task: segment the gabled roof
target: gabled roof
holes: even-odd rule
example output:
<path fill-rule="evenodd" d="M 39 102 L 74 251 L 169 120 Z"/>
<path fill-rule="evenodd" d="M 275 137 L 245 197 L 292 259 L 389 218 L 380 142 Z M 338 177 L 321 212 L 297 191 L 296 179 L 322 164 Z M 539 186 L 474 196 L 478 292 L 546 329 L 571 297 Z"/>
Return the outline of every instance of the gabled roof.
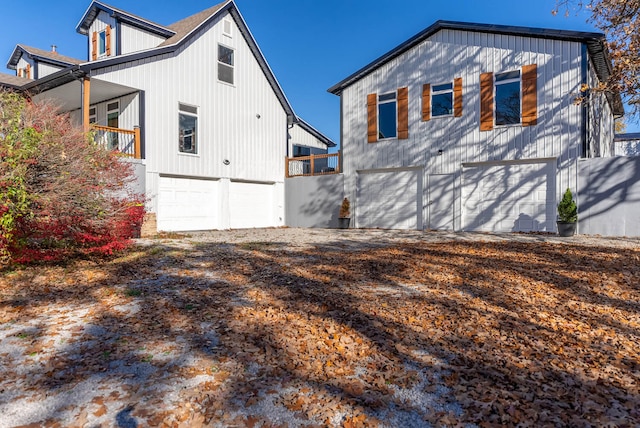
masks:
<path fill-rule="evenodd" d="M 122 22 L 130 24 L 142 29 L 168 38 L 174 35 L 174 31 L 164 26 L 125 11 L 106 4 L 99 1 L 94 0 L 89 6 L 85 13 L 76 27 L 76 32 L 87 36 L 90 26 L 101 10 Z"/>
<path fill-rule="evenodd" d="M 7 68 L 15 70 L 21 57 L 25 54 L 34 59 L 65 67 L 82 63 L 83 61 L 70 57 L 59 54 L 58 52 L 48 51 L 20 44 L 18 44 L 14 50 L 7 65 Z"/>
<path fill-rule="evenodd" d="M 94 70 L 174 52 L 197 35 L 199 29 L 206 26 L 222 14 L 228 12 L 233 18 L 254 56 L 264 73 L 266 78 L 284 109 L 293 122 L 297 119 L 295 114 L 279 83 L 276 78 L 233 0 L 226 1 L 175 23 L 170 26 L 174 35 L 157 47 L 114 57 L 109 57 L 85 63 L 80 66 L 83 71 L 87 73 Z M 91 4 L 103 4 L 95 1 Z"/>
<path fill-rule="evenodd" d="M 316 138 L 321 141 L 329 147 L 334 147 L 337 145 L 333 141 L 316 129 L 301 118 L 297 116 L 297 124 L 303 129 L 308 132 Z"/>
<path fill-rule="evenodd" d="M 611 74 L 612 66 L 605 44 L 605 37 L 602 33 L 547 29 L 530 27 L 470 23 L 440 20 L 354 73 L 345 79 L 328 89 L 328 92 L 338 95 L 346 88 L 359 80 L 374 70 L 406 52 L 441 30 L 456 30 L 537 38 L 571 41 L 585 43 L 599 79 L 605 82 Z M 624 114 L 621 98 L 619 94 L 611 94 L 610 101 L 615 114 Z"/>
<path fill-rule="evenodd" d="M 4 73 L 0 73 L 0 87 L 7 87 L 13 89 L 21 89 L 22 86 L 28 83 L 33 82 L 33 79 L 29 79 L 8 74 Z"/>

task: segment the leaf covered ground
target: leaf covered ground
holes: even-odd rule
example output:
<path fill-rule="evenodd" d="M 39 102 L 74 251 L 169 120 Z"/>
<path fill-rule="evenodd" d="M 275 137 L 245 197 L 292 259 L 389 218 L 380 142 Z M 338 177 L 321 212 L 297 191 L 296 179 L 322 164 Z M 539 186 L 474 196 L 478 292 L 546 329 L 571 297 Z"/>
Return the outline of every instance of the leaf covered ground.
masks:
<path fill-rule="evenodd" d="M 62 267 L 41 266 L 3 272 L 0 281 L 0 426 L 249 426 L 529 426 L 640 426 L 640 249 L 525 242 L 452 241 L 435 243 L 397 242 L 382 246 L 343 247 L 340 243 L 297 247 L 275 242 L 185 244 L 166 240 L 136 249 L 113 261 L 78 261 Z"/>

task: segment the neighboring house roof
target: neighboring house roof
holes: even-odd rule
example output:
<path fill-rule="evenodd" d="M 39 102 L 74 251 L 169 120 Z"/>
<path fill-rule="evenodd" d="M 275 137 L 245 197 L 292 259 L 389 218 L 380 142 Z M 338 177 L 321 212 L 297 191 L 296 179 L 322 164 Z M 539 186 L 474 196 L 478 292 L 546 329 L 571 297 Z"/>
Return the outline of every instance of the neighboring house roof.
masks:
<path fill-rule="evenodd" d="M 29 57 L 63 67 L 67 67 L 71 65 L 76 65 L 81 63 L 84 61 L 77 59 L 62 55 L 57 52 L 44 50 L 20 44 L 18 44 L 14 50 L 7 65 L 7 68 L 15 70 L 22 55 L 27 54 Z"/>
<path fill-rule="evenodd" d="M 101 2 L 94 0 L 89 6 L 80 21 L 76 27 L 76 31 L 81 34 L 87 35 L 92 23 L 100 12 L 103 11 L 123 22 L 130 24 L 150 32 L 166 37 L 170 37 L 174 35 L 174 31 L 164 26 L 117 8 Z"/>
<path fill-rule="evenodd" d="M 303 129 L 308 132 L 316 138 L 321 141 L 329 147 L 335 147 L 337 143 L 335 143 L 316 129 L 301 118 L 297 116 L 297 124 Z"/>
<path fill-rule="evenodd" d="M 611 73 L 611 62 L 605 44 L 605 37 L 603 33 L 598 33 L 513 26 L 471 23 L 440 20 L 354 73 L 345 79 L 328 89 L 328 92 L 338 95 L 346 88 L 359 80 L 374 70 L 411 49 L 441 30 L 456 30 L 527 37 L 572 41 L 585 43 L 599 79 L 603 82 L 607 80 Z M 620 94 L 613 94 L 609 98 L 614 114 L 619 115 L 625 114 Z"/>
<path fill-rule="evenodd" d="M 20 89 L 24 85 L 29 82 L 33 82 L 33 80 L 4 73 L 0 73 L 0 86 L 9 88 L 14 89 Z"/>
<path fill-rule="evenodd" d="M 636 140 L 640 140 L 640 132 L 636 133 L 615 134 L 614 141 L 623 141 Z"/>

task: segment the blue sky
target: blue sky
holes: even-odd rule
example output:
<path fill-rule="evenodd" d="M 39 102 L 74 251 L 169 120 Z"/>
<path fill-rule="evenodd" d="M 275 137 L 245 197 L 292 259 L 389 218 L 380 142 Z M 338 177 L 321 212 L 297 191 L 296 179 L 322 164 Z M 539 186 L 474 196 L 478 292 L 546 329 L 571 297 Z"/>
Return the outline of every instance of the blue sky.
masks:
<path fill-rule="evenodd" d="M 296 112 L 310 123 L 335 141 L 339 142 L 339 97 L 325 92 L 328 88 L 428 26 L 438 19 L 588 31 L 597 31 L 585 21 L 589 15 L 577 11 L 568 17 L 551 15 L 556 0 L 450 0 L 446 1 L 412 0 L 391 1 L 368 0 L 236 0 L 237 5 Z M 54 1 L 32 0 L 19 2 L 5 2 L 0 20 L 0 59 L 5 65 L 17 43 L 46 49 L 56 43 L 59 53 L 86 60 L 86 38 L 76 33 L 75 28 L 91 0 L 76 0 Z M 186 0 L 162 2 L 155 0 L 105 0 L 104 2 L 151 20 L 166 25 L 216 4 L 218 0 Z M 638 132 L 640 128 L 636 125 L 628 127 L 628 132 Z"/>

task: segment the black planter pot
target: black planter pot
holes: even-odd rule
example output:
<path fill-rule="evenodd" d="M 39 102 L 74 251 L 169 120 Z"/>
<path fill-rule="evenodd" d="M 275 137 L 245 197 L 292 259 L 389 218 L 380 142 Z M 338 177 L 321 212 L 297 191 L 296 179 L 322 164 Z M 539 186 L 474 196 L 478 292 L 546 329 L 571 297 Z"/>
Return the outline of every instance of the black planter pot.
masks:
<path fill-rule="evenodd" d="M 574 235 L 576 231 L 576 229 L 577 223 L 573 222 L 563 222 L 557 221 L 558 234 L 562 237 L 569 237 Z"/>
<path fill-rule="evenodd" d="M 350 224 L 350 218 L 338 218 L 338 228 L 341 229 L 348 229 Z"/>

